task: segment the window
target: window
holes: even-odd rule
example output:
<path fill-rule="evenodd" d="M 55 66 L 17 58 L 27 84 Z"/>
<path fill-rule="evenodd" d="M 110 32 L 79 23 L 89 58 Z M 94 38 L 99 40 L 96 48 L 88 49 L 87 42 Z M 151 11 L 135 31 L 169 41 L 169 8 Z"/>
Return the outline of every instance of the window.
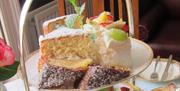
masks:
<path fill-rule="evenodd" d="M 19 27 L 18 29 L 19 24 L 20 8 L 18 0 L 1 0 L 0 7 L 0 34 L 2 38 L 3 36 L 6 41 L 13 49 L 16 54 L 16 59 L 19 60 L 19 51 L 18 47 L 19 43 L 19 31 L 18 33 L 19 29 L 18 31 Z"/>

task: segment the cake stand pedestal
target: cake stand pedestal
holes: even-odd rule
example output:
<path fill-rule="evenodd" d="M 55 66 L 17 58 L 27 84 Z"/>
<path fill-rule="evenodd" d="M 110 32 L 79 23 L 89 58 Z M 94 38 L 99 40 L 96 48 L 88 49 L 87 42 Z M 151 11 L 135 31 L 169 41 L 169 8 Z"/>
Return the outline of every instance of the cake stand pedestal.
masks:
<path fill-rule="evenodd" d="M 24 51 L 25 51 L 25 47 L 23 41 L 25 34 L 24 36 L 25 28 L 25 24 L 28 11 L 33 1 L 34 0 L 26 0 L 26 1 L 22 10 L 20 17 L 20 22 L 19 26 L 20 32 L 20 51 L 21 57 L 20 61 L 21 71 L 22 76 L 21 76 L 24 82 L 24 84 L 26 91 L 30 91 L 29 86 L 32 85 L 37 86 L 39 80 L 38 79 L 39 74 L 38 76 L 37 64 L 39 57 L 40 57 L 39 52 L 37 52 L 33 54 L 28 58 L 25 58 Z M 147 68 L 151 62 L 153 57 L 153 53 L 151 48 L 146 44 L 138 40 L 131 38 L 132 46 L 131 55 L 132 60 L 129 60 L 133 66 L 132 67 L 132 72 L 128 78 L 123 79 L 120 81 L 110 85 L 99 88 L 96 89 L 99 89 L 111 86 L 125 80 L 129 79 L 134 76 L 138 74 Z M 127 9 L 128 15 L 129 30 L 129 34 L 132 38 L 134 35 L 134 21 L 132 11 L 132 1 L 130 0 L 125 0 L 126 2 Z"/>
<path fill-rule="evenodd" d="M 133 38 L 130 38 L 132 47 L 131 50 L 131 61 L 130 59 L 128 63 L 131 63 L 132 65 L 131 73 L 129 77 L 126 78 L 114 83 L 107 86 L 101 87 L 102 88 L 98 88 L 95 90 L 100 89 L 112 86 L 121 82 L 129 79 L 137 75 L 143 71 L 151 64 L 153 57 L 153 52 L 151 48 L 146 44 L 143 42 Z M 25 59 L 25 63 L 27 72 L 27 76 L 28 80 L 30 86 L 34 86 L 34 87 L 38 88 L 39 78 L 38 67 L 37 69 L 38 65 L 38 62 L 40 57 L 39 52 L 39 50 L 36 51 L 31 54 Z M 74 89 L 72 90 L 76 90 L 78 89 Z M 51 91 L 53 90 L 49 90 L 47 91 Z"/>

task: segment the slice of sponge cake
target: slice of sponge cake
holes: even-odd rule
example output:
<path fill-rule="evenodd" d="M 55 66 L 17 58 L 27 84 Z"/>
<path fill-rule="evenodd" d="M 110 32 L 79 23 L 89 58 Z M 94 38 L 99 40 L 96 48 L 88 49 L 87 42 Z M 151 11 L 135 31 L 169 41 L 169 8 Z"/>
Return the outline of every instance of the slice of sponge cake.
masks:
<path fill-rule="evenodd" d="M 98 45 L 89 37 L 91 36 L 90 33 L 88 31 L 81 29 L 72 29 L 65 27 L 62 26 L 48 34 L 40 37 L 40 55 L 41 55 L 39 63 L 39 69 L 42 69 L 43 65 L 47 60 L 52 59 L 63 59 L 61 60 L 67 59 L 65 60 L 88 59 L 86 58 L 92 59 L 94 63 L 98 63 L 101 59 L 99 51 L 98 52 L 99 48 Z"/>

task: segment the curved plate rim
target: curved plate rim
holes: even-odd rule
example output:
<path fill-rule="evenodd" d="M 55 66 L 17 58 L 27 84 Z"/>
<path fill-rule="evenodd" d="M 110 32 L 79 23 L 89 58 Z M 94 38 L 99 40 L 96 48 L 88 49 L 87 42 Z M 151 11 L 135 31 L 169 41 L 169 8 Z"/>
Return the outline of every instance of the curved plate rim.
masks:
<path fill-rule="evenodd" d="M 143 69 L 135 74 L 132 74 L 132 75 L 119 81 L 113 83 L 109 85 L 107 85 L 93 89 L 89 90 L 91 91 L 98 90 L 105 88 L 107 88 L 119 83 L 129 79 L 135 76 L 140 74 L 142 72 L 147 68 L 148 68 L 152 61 L 154 55 L 153 52 L 152 48 L 147 44 L 144 42 L 134 38 L 130 38 L 131 41 L 134 41 L 142 45 L 147 48 L 150 53 L 150 55 L 146 63 L 136 69 Z M 60 91 L 58 90 L 67 91 L 73 91 L 71 90 L 75 91 L 78 90 L 78 91 L 82 89 L 67 89 L 69 90 L 65 89 L 38 89 L 41 91 Z M 29 61 L 27 60 L 29 59 L 35 54 L 39 52 L 39 49 L 33 52 L 28 55 L 27 56 L 25 59 L 25 61 Z M 22 76 L 20 74 L 21 74 L 20 67 L 19 66 L 19 71 L 18 72 L 19 74 L 18 74 L 21 79 Z"/>

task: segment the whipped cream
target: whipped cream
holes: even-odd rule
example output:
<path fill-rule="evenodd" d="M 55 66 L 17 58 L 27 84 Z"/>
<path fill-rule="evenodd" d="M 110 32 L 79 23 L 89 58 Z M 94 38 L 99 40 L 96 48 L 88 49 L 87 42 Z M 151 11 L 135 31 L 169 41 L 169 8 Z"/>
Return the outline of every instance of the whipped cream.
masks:
<path fill-rule="evenodd" d="M 102 55 L 102 64 L 113 65 L 111 66 L 118 65 L 125 66 L 131 69 L 132 68 L 131 49 L 131 42 L 130 38 L 125 39 L 127 40 L 121 41 L 117 41 L 113 39 L 108 35 L 109 31 L 110 30 L 106 30 L 102 33 L 102 37 L 103 36 L 101 40 L 104 42 L 104 46 L 101 46 L 100 51 Z"/>

